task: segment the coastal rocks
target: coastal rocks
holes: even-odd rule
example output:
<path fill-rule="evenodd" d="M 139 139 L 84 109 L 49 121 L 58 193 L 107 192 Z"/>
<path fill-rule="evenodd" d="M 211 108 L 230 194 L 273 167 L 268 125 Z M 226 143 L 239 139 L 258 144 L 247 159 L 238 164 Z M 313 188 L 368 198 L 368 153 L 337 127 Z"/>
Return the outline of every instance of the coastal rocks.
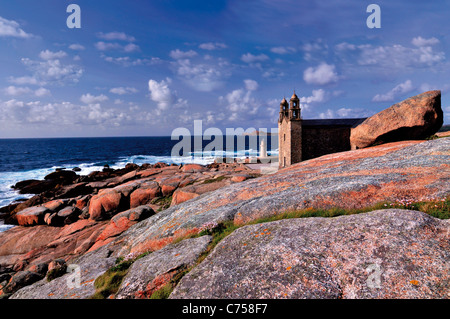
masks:
<path fill-rule="evenodd" d="M 58 259 L 51 261 L 48 265 L 48 271 L 46 274 L 47 280 L 50 281 L 65 274 L 67 269 L 67 265 L 65 260 L 63 259 Z"/>
<path fill-rule="evenodd" d="M 58 170 L 56 171 L 51 173 L 44 177 L 44 180 L 56 180 L 65 184 L 73 182 L 78 176 L 75 171 Z"/>
<path fill-rule="evenodd" d="M 187 234 L 198 233 L 204 224 L 232 221 L 237 225 L 291 211 L 310 208 L 318 208 L 327 209 L 336 207 L 350 209 L 368 207 L 384 201 L 396 202 L 411 198 L 417 201 L 443 198 L 449 195 L 448 164 L 450 160 L 450 138 L 443 138 L 431 141 L 409 141 L 386 144 L 370 148 L 327 155 L 293 165 L 276 173 L 249 180 L 242 183 L 234 183 L 175 205 L 131 227 L 117 238 L 121 241 L 121 254 L 125 255 L 134 252 L 158 249 L 178 238 Z M 172 196 L 176 199 L 179 188 Z M 190 190 L 190 185 L 180 190 Z"/>
<path fill-rule="evenodd" d="M 53 198 L 47 191 L 21 203 L 2 208 L 2 212 L 10 223 L 18 224 L 17 215 L 22 225 L 35 225 L 27 230 L 17 227 L 0 234 L 0 264 L 12 265 L 21 260 L 26 260 L 31 264 L 41 261 L 48 261 L 69 254 L 77 255 L 100 247 L 113 239 L 129 227 L 153 214 L 170 206 L 173 192 L 182 188 L 195 185 L 196 196 L 226 185 L 222 178 L 212 179 L 213 176 L 223 176 L 210 171 L 210 166 L 191 166 L 190 170 L 197 170 L 198 172 L 182 172 L 182 166 L 160 164 L 156 165 L 143 165 L 139 168 L 135 165 L 128 165 L 125 169 L 108 171 L 108 176 L 103 180 L 93 181 L 87 176 L 78 177 L 73 184 L 62 186 L 58 191 L 59 196 Z M 139 208 L 143 203 L 149 208 L 138 217 L 134 213 L 128 217 L 130 207 Z M 223 174 L 233 175 L 236 169 L 243 170 L 239 165 L 228 164 L 223 169 Z M 91 194 L 81 195 L 77 192 L 68 190 L 81 189 Z M 61 194 L 76 195 L 76 197 L 61 198 Z M 97 188 L 90 184 L 103 183 Z M 214 183 L 205 183 L 208 179 L 214 180 Z M 216 182 L 223 182 L 215 185 Z"/>
<path fill-rule="evenodd" d="M 98 195 L 93 196 L 90 202 L 89 209 L 89 213 L 90 219 L 95 220 L 102 220 L 106 219 L 122 208 L 125 209 L 128 207 L 127 202 L 123 194 L 114 189 L 105 189 L 100 191 Z"/>
<path fill-rule="evenodd" d="M 58 200 L 53 200 L 45 203 L 41 205 L 52 211 L 58 211 L 64 207 L 67 206 L 68 202 L 68 200 L 66 199 L 56 199 Z"/>
<path fill-rule="evenodd" d="M 370 117 L 356 127 L 351 129 L 350 143 L 352 149 L 358 149 L 367 147 L 372 145 L 404 140 L 424 139 L 432 135 L 438 131 L 443 123 L 443 112 L 441 108 L 441 91 L 430 91 L 407 99 L 388 108 Z"/>
<path fill-rule="evenodd" d="M 250 176 L 246 174 L 239 174 L 241 175 L 236 175 L 231 178 L 231 181 L 234 182 L 241 182 L 246 180 L 250 178 Z"/>
<path fill-rule="evenodd" d="M 186 164 L 181 167 L 181 170 L 184 172 L 192 173 L 195 172 L 201 172 L 207 170 L 207 169 L 205 166 L 197 164 Z"/>
<path fill-rule="evenodd" d="M 39 194 L 55 187 L 58 184 L 53 180 L 26 180 L 17 183 L 12 187 L 16 190 L 21 194 Z"/>
<path fill-rule="evenodd" d="M 214 298 L 229 299 L 290 298 L 294 299 L 313 298 L 329 299 L 346 298 L 447 298 L 450 290 L 448 267 L 450 255 L 448 236 L 450 229 L 449 223 L 420 212 L 393 209 L 332 218 L 305 218 L 285 220 L 242 227 L 224 239 L 211 253 L 206 259 L 181 279 L 170 298 Z"/>
<path fill-rule="evenodd" d="M 43 204 L 39 206 L 34 206 L 21 210 L 15 215 L 18 225 L 23 226 L 29 226 L 42 225 L 46 224 L 50 226 L 61 226 L 64 224 L 69 224 L 77 221 L 80 214 L 81 214 L 81 210 L 74 206 L 68 206 L 69 202 L 66 198 L 65 200 L 54 200 Z"/>
<path fill-rule="evenodd" d="M 51 227 L 43 225 L 28 227 L 17 226 L 6 232 L 0 233 L 0 265 L 11 267 L 14 271 L 25 270 L 31 270 L 36 271 L 32 268 L 42 263 L 48 263 L 53 260 L 60 258 L 74 257 L 86 252 L 95 242 L 95 240 L 102 231 L 106 225 L 106 222 L 95 222 L 87 220 L 78 220 L 77 222 L 61 227 Z"/>
<path fill-rule="evenodd" d="M 106 246 L 93 252 L 87 253 L 80 257 L 75 258 L 68 263 L 68 267 L 74 271 L 63 275 L 63 276 L 56 278 L 49 282 L 45 279 L 41 280 L 21 289 L 12 295 L 9 299 L 79 299 L 88 298 L 95 293 L 94 280 L 115 264 L 116 257 L 110 257 L 110 251 Z"/>
<path fill-rule="evenodd" d="M 42 279 L 42 275 L 39 274 L 34 272 L 28 271 L 19 271 L 13 276 L 11 278 L 7 285 L 2 289 L 2 294 L 11 294 L 15 292 L 24 287 L 34 283 Z"/>
<path fill-rule="evenodd" d="M 86 182 L 82 182 L 73 184 L 63 186 L 56 191 L 55 192 L 54 196 L 58 198 L 70 198 L 91 194 L 93 190 Z"/>
<path fill-rule="evenodd" d="M 77 208 L 72 206 L 68 206 L 63 209 L 60 210 L 57 214 L 58 217 L 64 220 L 64 224 L 70 224 L 78 220 L 78 216 L 81 214 L 81 210 L 80 210 Z"/>
<path fill-rule="evenodd" d="M 117 299 L 141 299 L 150 297 L 156 291 L 169 284 L 175 285 L 176 277 L 184 272 L 189 270 L 195 263 L 201 253 L 205 251 L 208 245 L 211 241 L 211 236 L 204 236 L 197 238 L 187 239 L 175 244 L 169 245 L 162 249 L 139 259 L 133 263 L 127 274 L 123 280 L 120 288 L 115 297 Z"/>
<path fill-rule="evenodd" d="M 154 215 L 155 211 L 151 207 L 147 206 L 139 206 L 120 213 L 114 216 L 109 223 L 101 233 L 96 237 L 95 242 L 90 249 L 91 251 L 95 249 L 104 245 L 112 240 L 112 238 L 122 233 L 130 227 L 138 222 L 147 218 Z"/>
<path fill-rule="evenodd" d="M 19 225 L 24 226 L 32 226 L 42 224 L 44 223 L 44 218 L 45 214 L 49 212 L 49 209 L 44 206 L 36 206 L 28 208 L 22 210 L 16 214 L 16 218 Z"/>
<path fill-rule="evenodd" d="M 133 191 L 130 195 L 130 207 L 132 208 L 149 203 L 153 199 L 159 196 L 161 192 L 161 189 L 158 183 L 152 180 L 148 180 L 140 183 L 137 189 Z"/>
<path fill-rule="evenodd" d="M 171 206 L 180 204 L 186 201 L 197 197 L 203 194 L 214 191 L 225 186 L 230 184 L 230 179 L 206 179 L 200 183 L 193 185 L 189 185 L 182 188 L 179 188 L 173 193 Z"/>
<path fill-rule="evenodd" d="M 190 192 L 188 187 L 185 188 L 179 189 L 175 191 L 172 197 L 171 206 L 177 205 L 189 200 L 195 198 L 199 196 L 200 195 L 192 191 L 191 190 Z"/>

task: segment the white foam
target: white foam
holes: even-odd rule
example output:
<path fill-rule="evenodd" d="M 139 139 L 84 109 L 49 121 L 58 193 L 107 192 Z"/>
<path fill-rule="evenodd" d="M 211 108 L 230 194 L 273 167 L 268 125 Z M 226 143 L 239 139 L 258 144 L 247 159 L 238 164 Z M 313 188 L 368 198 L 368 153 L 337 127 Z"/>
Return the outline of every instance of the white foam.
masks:
<path fill-rule="evenodd" d="M 0 221 L 0 233 L 9 229 L 13 227 L 15 226 L 13 225 L 4 225 L 2 221 Z"/>

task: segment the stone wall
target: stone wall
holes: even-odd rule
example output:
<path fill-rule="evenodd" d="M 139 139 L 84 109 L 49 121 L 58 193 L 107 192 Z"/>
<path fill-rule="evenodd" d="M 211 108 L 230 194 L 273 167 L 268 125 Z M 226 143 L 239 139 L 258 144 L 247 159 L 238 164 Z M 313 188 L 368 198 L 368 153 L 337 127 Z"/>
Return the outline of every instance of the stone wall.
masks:
<path fill-rule="evenodd" d="M 322 156 L 328 154 L 350 150 L 350 127 L 346 126 L 302 126 L 302 161 Z"/>

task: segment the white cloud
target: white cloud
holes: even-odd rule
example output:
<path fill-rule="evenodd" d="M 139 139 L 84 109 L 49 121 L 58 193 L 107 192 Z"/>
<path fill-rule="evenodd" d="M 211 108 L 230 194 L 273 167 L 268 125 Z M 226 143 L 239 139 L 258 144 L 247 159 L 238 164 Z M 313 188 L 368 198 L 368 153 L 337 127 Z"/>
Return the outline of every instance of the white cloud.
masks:
<path fill-rule="evenodd" d="M 174 97 L 168 85 L 172 83 L 172 81 L 170 78 L 166 78 L 166 79 L 159 82 L 150 78 L 148 85 L 149 85 L 150 97 L 152 101 L 156 102 L 159 110 L 164 110 L 168 109 L 173 102 L 174 101 Z"/>
<path fill-rule="evenodd" d="M 5 102 L 0 102 L 0 108 L 4 111 L 0 113 L 0 120 L 3 126 L 13 125 L 12 127 L 16 130 L 21 127 L 27 130 L 32 129 L 37 129 L 40 131 L 42 126 L 55 128 L 58 131 L 65 130 L 69 127 L 72 128 L 76 127 L 86 130 L 87 126 L 94 125 L 96 129 L 102 127 L 106 128 L 117 127 L 128 124 L 136 124 L 142 116 L 133 112 L 128 113 L 117 108 L 105 108 L 97 103 L 86 105 L 75 104 L 70 102 L 52 103 L 44 103 L 40 101 L 24 102 L 13 99 Z"/>
<path fill-rule="evenodd" d="M 47 83 L 58 84 L 62 84 L 68 82 L 72 82 L 76 83 L 82 75 L 83 69 L 76 65 L 69 64 L 65 64 L 61 63 L 59 59 L 52 59 L 41 61 L 35 61 L 28 58 L 22 58 L 21 61 L 34 74 L 30 77 L 22 77 L 20 81 L 37 81 L 34 83 L 38 84 L 43 85 Z M 43 57 L 46 58 L 54 57 L 50 51 L 50 53 L 43 53 Z M 58 52 L 57 55 L 61 55 Z M 30 80 L 33 78 L 35 80 Z"/>
<path fill-rule="evenodd" d="M 228 76 L 229 72 L 228 63 L 222 60 L 208 60 L 208 63 L 193 63 L 188 59 L 179 59 L 171 64 L 175 67 L 176 73 L 185 83 L 195 90 L 203 92 L 208 92 L 218 88 L 218 87 L 222 86 L 224 77 Z"/>
<path fill-rule="evenodd" d="M 370 44 L 355 45 L 344 42 L 335 46 L 336 53 L 342 60 L 350 65 L 354 65 L 355 61 L 360 66 L 383 68 L 390 71 L 401 70 L 405 68 L 416 68 L 433 66 L 445 60 L 445 53 L 441 51 L 436 51 L 430 46 L 425 44 L 430 44 L 434 42 L 433 38 L 429 39 L 420 38 L 414 38 L 415 47 L 407 47 L 398 44 L 383 46 L 374 46 Z"/>
<path fill-rule="evenodd" d="M 304 59 L 309 62 L 318 61 L 322 61 L 326 59 L 327 59 L 329 53 L 329 49 L 327 44 L 325 43 L 323 39 L 319 38 L 309 43 L 307 43 L 302 46 L 302 50 L 304 54 Z"/>
<path fill-rule="evenodd" d="M 186 51 L 182 51 L 178 49 L 174 50 L 172 50 L 169 55 L 170 55 L 170 57 L 176 60 L 180 59 L 184 59 L 193 57 L 197 55 L 197 52 L 196 52 L 192 50 Z"/>
<path fill-rule="evenodd" d="M 324 102 L 326 98 L 325 97 L 326 95 L 324 90 L 322 89 L 312 90 L 312 95 L 308 97 L 303 97 L 300 99 L 302 104 L 303 102 L 307 104 L 312 103 L 317 103 Z"/>
<path fill-rule="evenodd" d="M 99 32 L 101 33 L 97 33 L 97 37 L 98 37 L 105 40 L 118 40 L 123 41 L 134 42 L 136 39 L 132 36 L 128 35 L 123 32 L 111 32 L 107 33 Z"/>
<path fill-rule="evenodd" d="M 309 67 L 304 71 L 303 78 L 306 83 L 311 84 L 324 85 L 337 82 L 339 78 L 335 70 L 335 65 L 330 65 L 326 63 L 322 63 L 316 67 Z"/>
<path fill-rule="evenodd" d="M 123 49 L 124 49 L 125 52 L 133 52 L 138 51 L 140 50 L 139 46 L 133 43 L 128 43 L 130 44 L 125 45 Z"/>
<path fill-rule="evenodd" d="M 253 123 L 259 123 L 263 122 L 267 123 L 267 119 L 271 119 L 275 116 L 276 108 L 273 108 L 273 100 L 268 103 L 261 101 L 253 95 L 258 88 L 258 84 L 256 81 L 247 79 L 248 80 L 244 80 L 244 88 L 235 89 L 224 96 L 219 96 L 219 103 L 226 106 L 221 108 L 221 110 L 225 111 L 223 118 L 235 124 L 238 122 L 247 123 L 250 121 Z"/>
<path fill-rule="evenodd" d="M 396 86 L 388 92 L 384 94 L 378 94 L 373 97 L 372 101 L 375 102 L 388 102 L 393 101 L 404 94 L 412 91 L 415 89 L 412 84 L 412 80 L 406 80 L 406 81 Z"/>
<path fill-rule="evenodd" d="M 233 121 L 246 119 L 248 115 L 254 115 L 258 112 L 260 104 L 256 100 L 252 95 L 252 91 L 246 91 L 243 89 L 236 89 L 229 93 L 223 98 L 220 100 L 224 100 L 227 104 L 226 108 L 230 113 L 228 120 Z"/>
<path fill-rule="evenodd" d="M 53 60 L 62 58 L 67 56 L 67 53 L 63 51 L 53 52 L 49 50 L 45 50 L 40 52 L 39 57 L 44 60 Z"/>
<path fill-rule="evenodd" d="M 5 95 L 13 96 L 17 96 L 31 93 L 32 91 L 31 89 L 27 87 L 22 87 L 10 86 L 6 88 L 3 91 Z"/>
<path fill-rule="evenodd" d="M 108 97 L 102 94 L 97 96 L 94 96 L 89 93 L 85 94 L 84 94 L 80 97 L 80 101 L 81 101 L 86 104 L 92 104 L 102 102 L 108 100 Z"/>
<path fill-rule="evenodd" d="M 132 87 L 115 87 L 117 88 L 112 88 L 108 91 L 114 94 L 122 95 L 134 93 L 137 93 L 138 91 L 136 88 Z"/>
<path fill-rule="evenodd" d="M 274 47 L 269 50 L 272 52 L 278 54 L 289 54 L 297 52 L 297 50 L 293 47 L 288 47 L 281 46 L 277 47 Z"/>
<path fill-rule="evenodd" d="M 86 49 L 85 48 L 83 45 L 79 44 L 75 44 L 77 43 L 69 45 L 69 49 L 77 51 L 81 51 Z"/>
<path fill-rule="evenodd" d="M 34 94 L 35 96 L 40 97 L 50 95 L 50 90 L 49 90 L 45 88 L 41 87 L 33 91 L 33 90 L 28 87 L 22 87 L 10 86 L 2 90 L 5 95 L 12 96 L 18 96 L 30 94 Z"/>
<path fill-rule="evenodd" d="M 322 119 L 343 118 L 364 118 L 372 116 L 374 112 L 369 110 L 357 108 L 356 109 L 348 108 L 340 108 L 337 110 L 328 109 L 324 112 L 319 113 L 319 118 Z"/>
<path fill-rule="evenodd" d="M 245 86 L 248 91 L 253 91 L 257 90 L 259 86 L 257 82 L 253 80 L 249 79 L 248 79 L 244 80 L 244 82 Z"/>
<path fill-rule="evenodd" d="M 172 82 L 171 78 L 167 78 L 159 82 L 155 80 L 150 79 L 148 83 L 150 95 L 150 99 L 156 103 L 157 107 L 156 114 L 159 116 L 163 114 L 162 111 L 165 111 L 171 108 L 185 108 L 188 104 L 186 100 L 182 99 L 177 96 L 176 92 L 172 92 L 169 86 Z"/>
<path fill-rule="evenodd" d="M 19 85 L 27 85 L 25 84 L 34 85 L 39 85 L 39 81 L 34 77 L 30 76 L 24 76 L 20 77 L 11 77 L 9 78 L 9 82 Z"/>
<path fill-rule="evenodd" d="M 19 24 L 16 21 L 10 20 L 0 17 L 0 37 L 8 37 L 25 38 L 29 38 L 33 36 L 21 29 Z"/>
<path fill-rule="evenodd" d="M 122 45 L 121 45 L 118 43 L 112 43 L 100 41 L 94 44 L 94 45 L 97 50 L 102 51 L 113 50 L 118 49 L 122 49 Z"/>
<path fill-rule="evenodd" d="M 35 90 L 34 94 L 38 97 L 40 97 L 47 96 L 51 94 L 50 90 L 49 90 L 45 88 L 42 87 Z"/>
<path fill-rule="evenodd" d="M 411 43 L 416 46 L 418 47 L 427 46 L 431 46 L 439 43 L 440 42 L 437 38 L 433 37 L 428 39 L 423 38 L 420 36 L 413 39 Z"/>
<path fill-rule="evenodd" d="M 250 53 L 249 53 L 242 55 L 241 58 L 242 61 L 248 63 L 260 62 L 268 60 L 269 58 L 268 56 L 264 54 L 254 55 Z"/>
<path fill-rule="evenodd" d="M 128 56 L 118 57 L 113 57 L 104 55 L 100 56 L 107 62 L 113 63 L 124 67 L 134 66 L 149 65 L 153 65 L 158 64 L 162 62 L 160 58 L 154 57 L 150 59 L 145 58 L 143 59 L 138 58 L 134 59 Z"/>
<path fill-rule="evenodd" d="M 212 43 L 214 42 L 209 42 L 207 43 L 203 43 L 199 45 L 199 48 L 206 50 L 214 50 L 223 49 L 227 48 L 227 45 L 223 43 L 217 43 L 219 42 Z"/>
<path fill-rule="evenodd" d="M 120 43 L 114 42 L 109 42 L 99 41 L 94 44 L 95 48 L 100 51 L 119 50 L 129 53 L 139 51 L 140 47 L 137 45 L 133 43 L 129 43 L 125 45 L 121 45 Z"/>
<path fill-rule="evenodd" d="M 302 111 L 306 111 L 310 113 L 311 113 L 311 104 L 317 104 L 322 103 L 328 100 L 329 93 L 328 95 L 325 90 L 321 89 L 317 89 L 312 91 L 312 95 L 310 96 L 304 97 L 306 96 L 300 97 L 300 104 Z"/>

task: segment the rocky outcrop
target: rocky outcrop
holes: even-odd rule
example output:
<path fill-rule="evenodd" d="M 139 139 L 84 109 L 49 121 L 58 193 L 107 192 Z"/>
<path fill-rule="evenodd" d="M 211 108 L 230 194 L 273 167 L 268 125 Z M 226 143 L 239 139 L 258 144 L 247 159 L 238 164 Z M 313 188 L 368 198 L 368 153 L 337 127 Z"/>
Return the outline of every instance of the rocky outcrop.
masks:
<path fill-rule="evenodd" d="M 102 172 L 93 173 L 88 176 L 76 176 L 74 172 L 58 171 L 47 176 L 47 180 L 37 182 L 56 181 L 62 185 L 49 189 L 43 189 L 41 193 L 26 201 L 2 208 L 1 213 L 6 215 L 7 221 L 20 225 L 9 230 L 0 233 L 0 266 L 12 269 L 10 276 L 19 271 L 35 271 L 35 269 L 45 269 L 41 275 L 45 276 L 50 262 L 59 259 L 70 260 L 87 252 L 93 251 L 115 240 L 122 233 L 135 224 L 170 206 L 173 193 L 185 187 L 199 185 L 191 190 L 202 194 L 226 185 L 222 183 L 214 184 L 206 182 L 217 176 L 225 176 L 229 179 L 236 174 L 250 170 L 239 164 L 228 164 L 219 172 L 218 167 L 195 165 L 176 166 L 159 163 L 154 165 L 145 164 L 141 166 L 131 164 L 120 170 L 106 169 Z M 17 184 L 23 188 L 30 183 L 26 182 Z M 214 180 L 220 182 L 223 178 Z"/>
<path fill-rule="evenodd" d="M 223 240 L 203 262 L 182 278 L 182 279 L 169 298 L 231 298 L 235 299 L 276 298 L 308 299 L 313 298 L 329 299 L 348 298 L 448 298 L 450 291 L 450 275 L 448 271 L 448 260 L 450 259 L 449 222 L 436 219 L 418 211 L 394 210 L 382 210 L 369 213 L 331 218 L 306 218 L 285 220 L 242 227 Z"/>
<path fill-rule="evenodd" d="M 162 249 L 137 260 L 131 267 L 123 280 L 120 288 L 115 297 L 117 299 L 141 299 L 150 297 L 154 292 L 171 283 L 175 284 L 174 279 L 180 274 L 189 270 L 195 263 L 201 253 L 205 251 L 211 240 L 211 236 L 203 236 L 198 238 L 187 239 L 175 244 L 169 245 Z"/>
<path fill-rule="evenodd" d="M 449 195 L 450 184 L 448 179 L 450 139 L 444 138 L 431 141 L 411 141 L 391 143 L 365 149 L 332 154 L 293 165 L 274 174 L 268 175 L 223 187 L 217 190 L 203 194 L 181 204 L 171 207 L 140 223 L 139 227 L 133 226 L 121 236 L 121 255 L 133 252 L 159 249 L 168 243 L 187 234 L 198 233 L 204 224 L 231 221 L 237 224 L 243 224 L 261 218 L 272 216 L 280 213 L 312 207 L 325 209 L 338 207 L 350 209 L 366 207 L 384 201 L 394 202 L 412 199 L 419 201 L 434 198 L 442 198 Z"/>
<path fill-rule="evenodd" d="M 133 225 L 155 214 L 154 210 L 150 206 L 142 205 L 144 206 L 139 206 L 120 213 L 114 216 L 101 233 L 95 238 L 95 243 L 88 249 L 92 251 L 110 242 L 117 236 L 126 230 Z"/>
<path fill-rule="evenodd" d="M 22 288 L 12 295 L 9 299 L 77 299 L 88 298 L 95 293 L 94 281 L 108 269 L 115 265 L 116 257 L 108 257 L 111 253 L 106 245 L 100 249 L 86 254 L 80 257 L 75 259 L 68 265 L 70 272 L 49 282 L 47 279 L 43 279 L 29 286 Z"/>
<path fill-rule="evenodd" d="M 407 99 L 388 108 L 370 117 L 356 127 L 351 129 L 350 143 L 352 149 L 358 149 L 367 147 L 372 145 L 404 140 L 424 139 L 436 133 L 441 127 L 443 123 L 443 112 L 441 108 L 441 91 L 430 91 Z"/>
<path fill-rule="evenodd" d="M 36 207 L 31 207 L 23 210 L 16 214 L 17 221 L 19 225 L 26 226 L 31 226 L 36 225 L 43 224 L 45 214 L 49 212 L 49 209 L 44 206 L 34 206 Z"/>

